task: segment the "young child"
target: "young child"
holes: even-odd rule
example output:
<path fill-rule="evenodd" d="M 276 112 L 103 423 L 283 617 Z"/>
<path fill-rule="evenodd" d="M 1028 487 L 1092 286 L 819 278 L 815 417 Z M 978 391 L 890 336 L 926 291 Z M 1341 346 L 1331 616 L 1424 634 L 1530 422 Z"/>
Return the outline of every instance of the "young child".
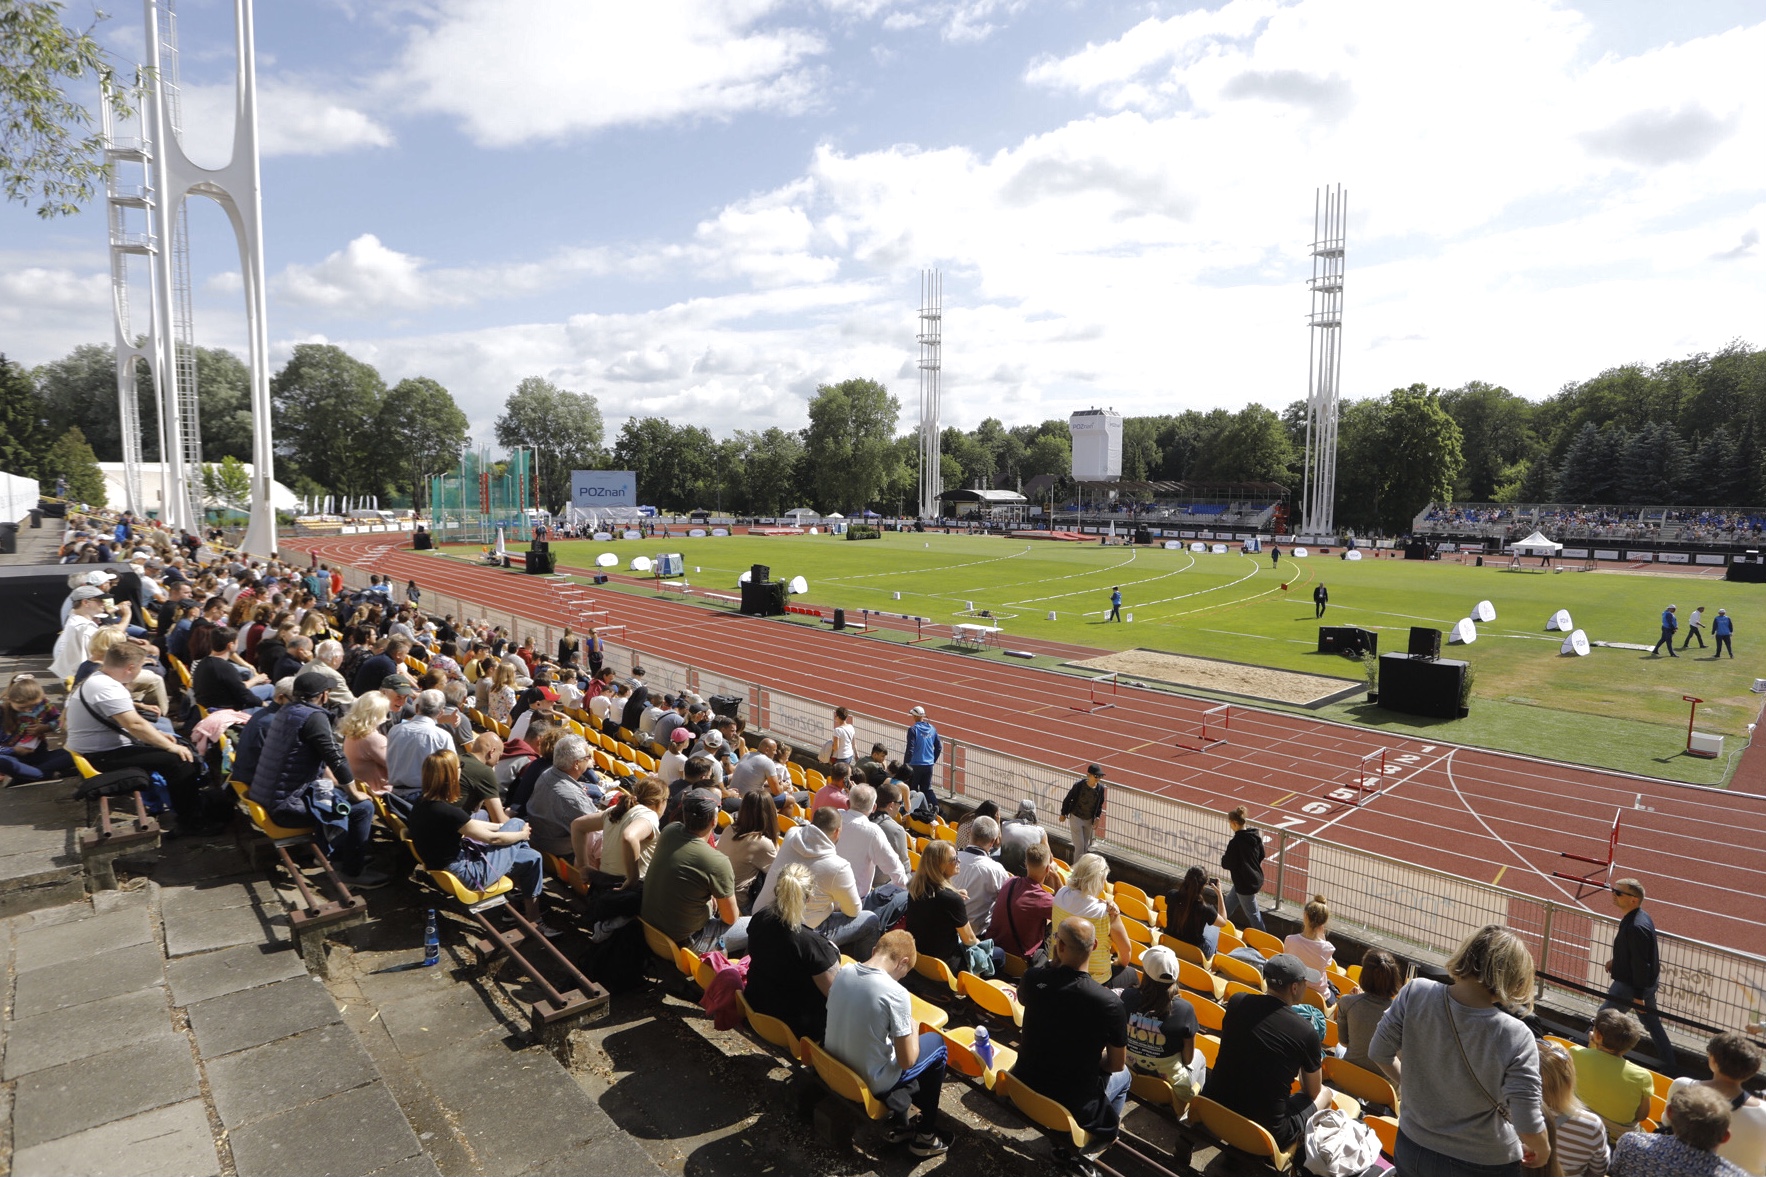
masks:
<path fill-rule="evenodd" d="M 72 773 L 74 767 L 71 755 L 64 750 L 48 748 L 48 739 L 60 726 L 60 711 L 49 702 L 39 681 L 28 672 L 14 677 L 0 698 L 0 777 L 7 785 L 31 783 Z"/>

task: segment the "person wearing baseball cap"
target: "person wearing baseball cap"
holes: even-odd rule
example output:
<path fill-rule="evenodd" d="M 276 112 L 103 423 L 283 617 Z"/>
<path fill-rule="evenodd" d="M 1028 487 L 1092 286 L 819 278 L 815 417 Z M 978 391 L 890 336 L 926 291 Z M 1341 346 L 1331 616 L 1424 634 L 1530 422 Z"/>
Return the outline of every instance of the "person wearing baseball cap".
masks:
<path fill-rule="evenodd" d="M 693 734 L 686 726 L 677 726 L 670 732 L 665 754 L 659 759 L 657 773 L 671 787 L 685 776 L 688 758 L 687 754 L 688 748 L 693 739 Z"/>
<path fill-rule="evenodd" d="M 87 661 L 90 639 L 98 630 L 101 618 L 107 609 L 104 589 L 91 585 L 82 585 L 73 590 L 69 597 L 70 611 L 55 645 L 50 669 L 57 676 L 64 679 L 73 677 L 80 665 Z"/>
<path fill-rule="evenodd" d="M 1208 1077 L 1204 1095 L 1266 1128 L 1284 1152 L 1300 1140 L 1306 1120 L 1313 1112 L 1331 1106 L 1331 1093 L 1322 1086 L 1322 1040 L 1314 1026 L 1290 1007 L 1304 1001 L 1309 981 L 1317 982 L 1321 976 L 1293 955 L 1281 952 L 1264 962 L 1264 994 L 1238 993 L 1227 1002 L 1216 1066 Z M 1301 1084 L 1298 1093 L 1290 1094 L 1297 1076 Z"/>
<path fill-rule="evenodd" d="M 726 933 L 738 920 L 733 867 L 729 857 L 713 847 L 708 840 L 715 828 L 719 804 L 708 791 L 690 788 L 681 796 L 681 819 L 661 829 L 644 882 L 640 912 L 642 920 L 676 941 L 702 954 L 720 946 Z"/>
<path fill-rule="evenodd" d="M 1173 949 L 1160 945 L 1145 950 L 1140 963 L 1141 981 L 1138 987 L 1120 993 L 1129 1020 L 1128 1059 L 1131 1071 L 1155 1075 L 1169 1082 L 1180 1099 L 1186 1101 L 1199 1091 L 1200 1077 L 1195 1074 L 1195 1039 L 1199 1029 L 1193 1007 L 1177 993 L 1179 962 Z"/>
<path fill-rule="evenodd" d="M 1093 763 L 1087 766 L 1086 775 L 1074 783 L 1062 802 L 1060 816 L 1067 821 L 1073 846 L 1072 850 L 1074 861 L 1089 851 L 1092 844 L 1103 837 L 1103 819 L 1106 791 L 1103 781 L 1105 773 L 1101 765 Z"/>
<path fill-rule="evenodd" d="M 914 795 L 914 808 L 928 821 L 938 812 L 938 801 L 933 786 L 934 767 L 942 753 L 942 742 L 934 725 L 928 719 L 924 706 L 915 705 L 908 713 L 913 722 L 907 730 L 904 763 L 908 772 L 908 784 Z"/>
<path fill-rule="evenodd" d="M 529 690 L 532 696 L 531 705 L 514 720 L 510 733 L 510 739 L 525 739 L 536 715 L 545 723 L 556 723 L 556 706 L 559 696 L 556 687 L 546 684 L 538 684 Z"/>

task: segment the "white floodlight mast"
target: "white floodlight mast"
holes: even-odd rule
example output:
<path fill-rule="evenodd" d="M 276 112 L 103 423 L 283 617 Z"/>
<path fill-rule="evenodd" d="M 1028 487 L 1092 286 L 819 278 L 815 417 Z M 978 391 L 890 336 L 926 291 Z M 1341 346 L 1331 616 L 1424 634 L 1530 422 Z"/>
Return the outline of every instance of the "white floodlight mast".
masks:
<path fill-rule="evenodd" d="M 941 342 L 942 338 L 942 273 L 936 269 L 921 272 L 920 328 L 917 337 L 920 347 L 918 366 L 920 373 L 920 493 L 919 516 L 924 519 L 937 518 L 941 512 L 940 496 L 943 491 L 940 461 Z"/>
<path fill-rule="evenodd" d="M 1335 535 L 1334 510 L 1337 461 L 1346 226 L 1346 194 L 1340 185 L 1315 192 L 1315 228 L 1312 246 L 1313 272 L 1308 284 L 1311 295 L 1308 402 L 1301 531 L 1305 535 L 1329 539 Z"/>

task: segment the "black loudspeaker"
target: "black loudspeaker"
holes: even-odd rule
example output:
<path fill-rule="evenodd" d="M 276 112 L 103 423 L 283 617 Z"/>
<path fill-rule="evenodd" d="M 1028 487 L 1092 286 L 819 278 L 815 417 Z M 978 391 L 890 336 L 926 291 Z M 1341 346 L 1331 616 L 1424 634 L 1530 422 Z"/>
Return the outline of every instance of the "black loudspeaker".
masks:
<path fill-rule="evenodd" d="M 534 552 L 543 553 L 549 552 L 549 542 L 542 539 L 533 539 L 530 544 L 530 550 Z"/>
<path fill-rule="evenodd" d="M 1438 659 L 1440 654 L 1442 635 L 1440 630 L 1427 627 L 1411 627 L 1409 634 L 1408 651 L 1409 656 L 1416 658 Z"/>
<path fill-rule="evenodd" d="M 835 608 L 833 611 L 832 624 L 832 629 L 836 631 L 843 631 L 846 627 L 846 617 L 844 608 Z"/>
<path fill-rule="evenodd" d="M 1149 545 L 1153 543 L 1153 538 L 1150 529 L 1144 526 L 1138 526 L 1134 533 L 1134 543 L 1138 545 Z"/>
<path fill-rule="evenodd" d="M 748 615 L 767 616 L 783 615 L 785 611 L 785 584 L 781 582 L 751 583 L 741 585 L 741 612 Z"/>
<path fill-rule="evenodd" d="M 595 574 L 591 579 L 592 583 L 596 585 L 603 585 L 609 582 L 607 574 Z"/>
<path fill-rule="evenodd" d="M 554 573 L 556 566 L 556 556 L 549 552 L 531 551 L 525 554 L 525 571 L 531 575 L 541 575 Z"/>
<path fill-rule="evenodd" d="M 416 531 L 413 536 L 413 549 L 420 551 L 433 550 L 433 541 L 431 535 L 426 531 Z"/>
<path fill-rule="evenodd" d="M 1355 656 L 1365 653 L 1377 653 L 1378 636 L 1376 632 L 1353 626 L 1337 626 L 1333 627 L 1319 627 L 1318 653 L 1334 653 Z"/>
<path fill-rule="evenodd" d="M 1458 717 L 1459 699 L 1467 663 L 1451 659 L 1428 660 L 1413 658 L 1393 653 L 1381 657 L 1379 668 L 1379 704 L 1385 709 L 1413 715 L 1449 719 Z"/>
<path fill-rule="evenodd" d="M 733 719 L 738 719 L 743 697 L 730 695 L 713 695 L 707 701 L 714 714 L 718 716 Z"/>
<path fill-rule="evenodd" d="M 755 563 L 751 568 L 750 579 L 752 583 L 763 583 L 771 580 L 770 566 Z"/>

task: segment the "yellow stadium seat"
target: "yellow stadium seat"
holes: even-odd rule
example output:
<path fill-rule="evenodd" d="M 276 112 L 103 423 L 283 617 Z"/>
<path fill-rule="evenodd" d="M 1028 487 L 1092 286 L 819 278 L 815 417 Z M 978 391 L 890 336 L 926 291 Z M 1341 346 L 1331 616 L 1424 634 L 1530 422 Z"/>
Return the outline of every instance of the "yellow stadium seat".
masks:
<path fill-rule="evenodd" d="M 951 1068 L 970 1077 L 981 1079 L 986 1089 L 993 1090 L 1000 1074 L 1010 1071 L 1017 1061 L 1017 1051 L 992 1042 L 993 1059 L 991 1064 L 984 1064 L 974 1049 L 975 1027 L 954 1027 L 938 1031 L 945 1044 Z"/>
<path fill-rule="evenodd" d="M 451 872 L 444 870 L 429 870 L 430 877 L 443 892 L 469 907 L 503 895 L 513 889 L 513 880 L 507 876 L 500 878 L 483 891 L 476 891 L 467 887 Z"/>
<path fill-rule="evenodd" d="M 1180 959 L 1178 977 L 1179 985 L 1220 1002 L 1224 996 L 1224 981 L 1186 959 Z"/>
<path fill-rule="evenodd" d="M 1130 941 L 1143 946 L 1152 946 L 1154 942 L 1154 932 L 1149 926 L 1137 919 L 1132 918 L 1125 914 L 1121 918 Z"/>
<path fill-rule="evenodd" d="M 313 827 L 284 827 L 273 821 L 263 806 L 246 796 L 241 796 L 242 803 L 253 824 L 267 837 L 274 840 L 305 837 L 313 835 Z"/>
<path fill-rule="evenodd" d="M 675 942 L 663 932 L 647 922 L 640 920 L 645 942 L 655 956 L 673 966 L 677 963 Z"/>
<path fill-rule="evenodd" d="M 820 1079 L 833 1093 L 861 1107 L 869 1119 L 878 1120 L 885 1118 L 889 1110 L 870 1090 L 868 1084 L 852 1069 L 828 1053 L 818 1044 L 805 1037 L 801 1042 L 804 1057 Z"/>
<path fill-rule="evenodd" d="M 1168 933 L 1160 933 L 1158 943 L 1172 950 L 1181 961 L 1189 962 L 1206 971 L 1209 963 L 1208 958 L 1198 946 L 1178 939 Z"/>
<path fill-rule="evenodd" d="M 973 1002 L 988 1014 L 1011 1021 L 1014 1025 L 1022 1026 L 1023 1010 L 1014 987 L 1001 981 L 983 978 L 976 974 L 964 970 L 958 977 L 959 990 L 962 996 Z"/>
<path fill-rule="evenodd" d="M 749 1026 L 762 1040 L 783 1050 L 795 1060 L 801 1059 L 800 1038 L 793 1033 L 788 1025 L 780 1019 L 754 1011 L 742 993 L 737 992 L 738 1003 Z"/>
<path fill-rule="evenodd" d="M 1256 995 L 1264 992 L 1263 988 L 1250 986 L 1238 981 L 1228 980 L 1225 985 L 1224 992 L 1221 999 L 1223 1003 L 1240 994 L 1251 994 Z"/>
<path fill-rule="evenodd" d="M 1265 987 L 1261 972 L 1253 966 L 1229 956 L 1222 952 L 1217 952 L 1212 962 L 1212 971 L 1220 976 L 1261 990 Z"/>
<path fill-rule="evenodd" d="M 588 891 L 587 885 L 581 874 L 571 862 L 557 855 L 542 851 L 542 856 L 545 867 L 553 875 L 579 895 L 585 895 Z"/>
<path fill-rule="evenodd" d="M 1217 1036 L 1205 1034 L 1198 1034 L 1195 1043 L 1197 1050 L 1203 1054 L 1206 1067 L 1211 1070 L 1216 1064 L 1221 1041 Z"/>
<path fill-rule="evenodd" d="M 1074 1148 L 1083 1150 L 1091 1144 L 1091 1135 L 1077 1123 L 1070 1111 L 1062 1105 L 1030 1088 L 1007 1072 L 998 1075 L 994 1090 L 1002 1093 L 1033 1123 L 1047 1130 L 1064 1135 L 1071 1140 Z"/>
<path fill-rule="evenodd" d="M 915 994 L 910 993 L 910 1010 L 916 1024 L 931 1030 L 941 1030 L 948 1024 L 949 1016 L 947 1012 L 927 1002 Z"/>
<path fill-rule="evenodd" d="M 1171 1083 L 1159 1075 L 1137 1071 L 1132 1074 L 1130 1091 L 1133 1095 L 1144 1102 L 1157 1106 L 1170 1107 L 1179 1119 L 1184 1115 L 1188 1099 L 1180 1101 Z"/>
<path fill-rule="evenodd" d="M 1193 1007 L 1200 1029 L 1218 1034 L 1223 1025 L 1224 1013 L 1223 1005 L 1202 995 L 1179 989 L 1178 994 Z"/>
<path fill-rule="evenodd" d="M 1245 943 L 1267 958 L 1283 951 L 1282 941 L 1269 933 L 1253 928 L 1246 928 L 1240 934 Z"/>
<path fill-rule="evenodd" d="M 1125 882 L 1117 881 L 1113 883 L 1113 893 L 1119 902 L 1125 896 L 1147 908 L 1151 908 L 1151 901 L 1147 893 L 1140 888 Z"/>
<path fill-rule="evenodd" d="M 1327 1053 L 1324 1058 L 1323 1078 L 1325 1083 L 1335 1090 L 1353 1097 L 1363 1102 L 1383 1105 L 1397 1113 L 1399 1096 L 1385 1076 Z"/>
<path fill-rule="evenodd" d="M 1004 963 L 1003 970 L 1006 976 L 1014 979 L 1023 976 L 1028 969 L 1028 962 L 1023 958 L 1007 952 L 1004 956 Z"/>
<path fill-rule="evenodd" d="M 934 833 L 938 839 L 949 842 L 954 845 L 957 839 L 956 827 L 949 825 L 941 825 L 935 828 Z"/>
<path fill-rule="evenodd" d="M 1223 929 L 1219 936 L 1217 944 L 1217 953 L 1228 954 L 1246 947 L 1245 941 L 1235 934 Z"/>
<path fill-rule="evenodd" d="M 97 775 L 97 770 L 79 753 L 70 753 L 73 763 L 82 778 L 89 779 Z"/>
<path fill-rule="evenodd" d="M 1224 1146 L 1266 1161 L 1278 1172 L 1287 1172 L 1292 1166 L 1298 1143 L 1286 1150 L 1279 1149 L 1272 1135 L 1260 1125 L 1203 1096 L 1192 1098 L 1188 1106 L 1188 1120 Z"/>
<path fill-rule="evenodd" d="M 1125 920 L 1131 918 L 1145 924 L 1150 924 L 1154 922 L 1154 915 L 1152 909 L 1131 895 L 1123 893 L 1119 890 L 1115 896 L 1115 900 Z"/>
<path fill-rule="evenodd" d="M 959 994 L 959 985 L 956 977 L 944 961 L 924 953 L 917 954 L 914 971 L 928 980 L 947 987 L 953 995 Z"/>
<path fill-rule="evenodd" d="M 1380 1142 L 1382 1154 L 1389 1160 L 1395 1159 L 1395 1150 L 1398 1131 L 1398 1123 L 1395 1117 L 1381 1115 L 1364 1117 L 1365 1122 L 1371 1127 Z"/>

